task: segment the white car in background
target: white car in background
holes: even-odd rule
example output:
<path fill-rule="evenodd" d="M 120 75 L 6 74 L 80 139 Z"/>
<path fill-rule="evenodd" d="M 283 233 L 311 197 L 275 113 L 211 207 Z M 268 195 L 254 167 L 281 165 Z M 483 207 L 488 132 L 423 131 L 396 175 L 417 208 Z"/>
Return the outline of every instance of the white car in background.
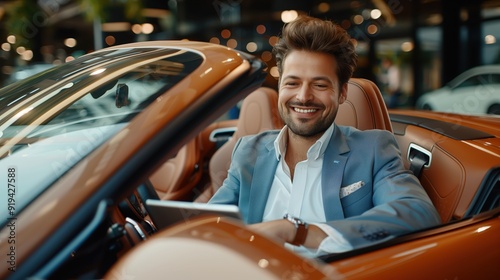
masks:
<path fill-rule="evenodd" d="M 420 109 L 445 112 L 467 114 L 495 114 L 500 115 L 500 65 L 486 65 L 472 68 L 459 75 L 442 88 L 423 94 L 417 101 L 416 108 Z"/>

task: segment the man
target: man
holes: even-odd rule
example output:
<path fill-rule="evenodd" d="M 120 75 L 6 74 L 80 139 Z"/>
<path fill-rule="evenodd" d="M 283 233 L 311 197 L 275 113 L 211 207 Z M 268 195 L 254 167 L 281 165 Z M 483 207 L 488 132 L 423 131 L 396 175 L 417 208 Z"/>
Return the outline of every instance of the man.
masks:
<path fill-rule="evenodd" d="M 381 84 L 381 89 L 386 103 L 388 108 L 395 108 L 399 106 L 399 101 L 402 94 L 400 88 L 400 72 L 398 67 L 394 64 L 390 58 L 384 57 L 381 64 L 381 73 L 379 77 L 379 80 Z"/>
<path fill-rule="evenodd" d="M 270 131 L 240 139 L 234 148 L 231 165 L 226 180 L 208 203 L 234 204 L 239 206 L 245 221 L 254 230 L 285 244 L 289 248 L 306 256 L 316 256 L 332 252 L 340 252 L 367 245 L 422 228 L 437 225 L 441 219 L 429 198 L 414 175 L 404 168 L 395 138 L 390 132 L 378 130 L 362 131 L 349 127 L 338 126 L 333 123 L 339 106 L 346 100 L 347 84 L 356 66 L 355 49 L 346 31 L 329 21 L 304 16 L 284 26 L 281 41 L 273 48 L 280 74 L 278 107 L 280 114 L 286 125 L 281 131 Z"/>

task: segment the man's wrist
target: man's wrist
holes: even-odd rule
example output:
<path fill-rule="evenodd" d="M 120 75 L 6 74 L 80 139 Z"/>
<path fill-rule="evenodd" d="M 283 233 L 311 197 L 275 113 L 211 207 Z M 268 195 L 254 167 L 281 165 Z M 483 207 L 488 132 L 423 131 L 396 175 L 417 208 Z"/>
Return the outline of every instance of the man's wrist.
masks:
<path fill-rule="evenodd" d="M 304 244 L 306 240 L 308 232 L 308 224 L 300 219 L 292 216 L 288 214 L 285 214 L 283 218 L 290 222 L 295 226 L 296 232 L 294 237 L 292 241 L 288 243 L 297 246 L 299 246 Z"/>

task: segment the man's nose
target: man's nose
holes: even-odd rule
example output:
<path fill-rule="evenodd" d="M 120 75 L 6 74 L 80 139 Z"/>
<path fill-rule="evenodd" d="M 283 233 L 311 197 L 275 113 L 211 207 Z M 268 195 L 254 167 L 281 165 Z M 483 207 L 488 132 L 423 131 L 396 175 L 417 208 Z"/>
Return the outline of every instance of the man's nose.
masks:
<path fill-rule="evenodd" d="M 304 84 L 298 90 L 296 95 L 296 99 L 300 102 L 305 103 L 313 99 L 313 95 L 308 85 Z"/>

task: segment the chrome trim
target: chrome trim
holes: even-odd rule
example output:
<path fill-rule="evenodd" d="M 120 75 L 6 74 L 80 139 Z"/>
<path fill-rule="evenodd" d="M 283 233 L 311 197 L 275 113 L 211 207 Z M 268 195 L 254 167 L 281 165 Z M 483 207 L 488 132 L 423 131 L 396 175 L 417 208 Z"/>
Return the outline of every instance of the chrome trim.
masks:
<path fill-rule="evenodd" d="M 146 234 L 143 231 L 140 225 L 134 220 L 128 217 L 126 217 L 126 222 L 132 225 L 143 240 L 147 239 L 146 238 Z"/>
<path fill-rule="evenodd" d="M 153 232 L 157 232 L 158 230 L 154 224 L 154 223 L 146 219 L 143 221 L 145 222 L 149 225 L 150 225 L 153 230 Z"/>
<path fill-rule="evenodd" d="M 432 161 L 432 153 L 426 149 L 414 143 L 410 143 L 408 148 L 407 157 L 408 161 L 412 162 L 412 158 L 410 158 L 410 156 L 412 149 L 416 150 L 421 153 L 425 154 L 429 158 L 428 163 L 423 166 L 426 167 L 426 168 L 430 166 Z"/>
<path fill-rule="evenodd" d="M 209 140 L 212 142 L 218 142 L 217 135 L 220 134 L 225 134 L 231 132 L 233 133 L 230 135 L 234 134 L 237 129 L 236 127 L 228 127 L 226 128 L 221 128 L 215 129 L 211 132 L 209 136 Z M 231 137 L 231 136 L 227 138 L 230 139 Z"/>

